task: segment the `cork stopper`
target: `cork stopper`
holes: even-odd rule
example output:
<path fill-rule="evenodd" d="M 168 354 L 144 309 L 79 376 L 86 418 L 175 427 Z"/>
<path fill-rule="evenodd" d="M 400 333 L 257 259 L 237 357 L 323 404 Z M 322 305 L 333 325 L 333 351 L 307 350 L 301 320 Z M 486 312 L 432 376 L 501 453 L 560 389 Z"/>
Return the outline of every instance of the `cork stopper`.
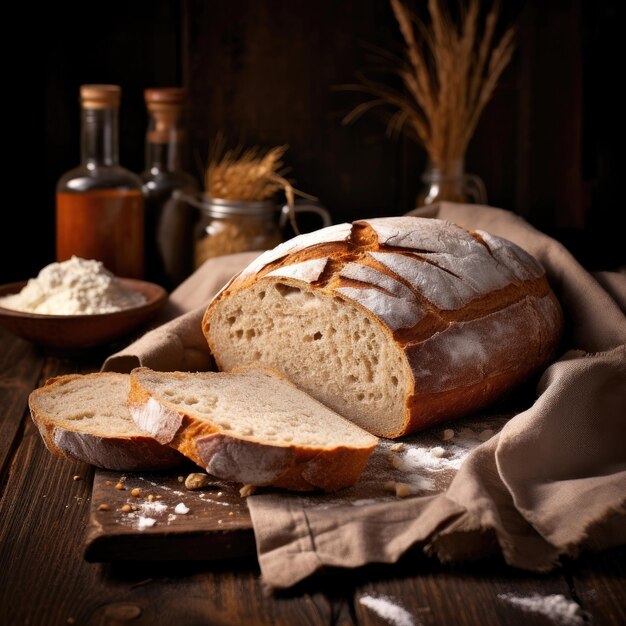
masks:
<path fill-rule="evenodd" d="M 172 87 L 167 88 L 152 88 L 144 90 L 144 95 L 147 107 L 154 120 L 154 125 L 148 133 L 148 141 L 152 143 L 166 144 L 174 138 L 180 139 L 182 131 L 178 126 L 188 91 L 184 88 Z"/>
<path fill-rule="evenodd" d="M 161 105 L 180 106 L 184 105 L 187 95 L 187 91 L 185 88 L 171 87 L 165 88 L 150 88 L 145 90 L 144 93 L 145 100 L 149 110 L 155 105 Z"/>
<path fill-rule="evenodd" d="M 119 107 L 121 95 L 121 88 L 117 85 L 95 84 L 89 85 L 81 85 L 80 92 L 81 106 L 86 109 L 99 109 Z"/>

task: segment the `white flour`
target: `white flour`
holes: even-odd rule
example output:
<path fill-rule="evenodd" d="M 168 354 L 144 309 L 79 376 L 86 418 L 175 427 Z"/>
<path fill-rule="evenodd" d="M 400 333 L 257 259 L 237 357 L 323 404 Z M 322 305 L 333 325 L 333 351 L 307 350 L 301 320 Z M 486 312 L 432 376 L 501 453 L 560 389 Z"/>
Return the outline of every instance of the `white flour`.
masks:
<path fill-rule="evenodd" d="M 401 472 L 407 473 L 424 472 L 429 473 L 450 470 L 458 471 L 468 454 L 495 433 L 490 428 L 479 431 L 464 427 L 457 431 L 447 429 L 438 434 L 441 441 L 440 445 L 420 445 L 416 442 L 406 442 L 403 448 L 403 453 L 392 456 L 392 465 Z"/>
<path fill-rule="evenodd" d="M 579 605 L 575 602 L 566 598 L 561 594 L 556 594 L 544 596 L 538 594 L 534 594 L 527 596 L 522 596 L 511 593 L 498 594 L 498 598 L 511 604 L 526 612 L 539 613 L 551 619 L 557 624 L 564 626 L 582 626 L 584 623 L 583 613 Z"/>
<path fill-rule="evenodd" d="M 82 259 L 74 256 L 70 260 L 59 263 L 53 263 L 43 268 L 37 277 L 29 280 L 26 286 L 18 293 L 0 298 L 0 306 L 15 310 L 48 315 L 77 315 L 110 313 L 134 307 L 145 303 L 145 298 L 142 294 L 129 290 L 98 261 Z"/>
<path fill-rule="evenodd" d="M 126 525 L 130 525 L 140 530 L 154 526 L 163 518 L 163 514 L 167 511 L 168 505 L 160 501 L 148 501 L 138 504 L 134 510 L 127 513 L 119 520 Z"/>
<path fill-rule="evenodd" d="M 137 525 L 137 529 L 142 530 L 146 528 L 154 526 L 156 523 L 156 519 L 143 516 L 140 516 L 138 519 Z"/>
<path fill-rule="evenodd" d="M 364 595 L 359 599 L 359 603 L 365 606 L 394 626 L 418 626 L 413 617 L 406 609 L 395 603 L 390 598 L 383 596 L 376 597 L 369 595 Z"/>
<path fill-rule="evenodd" d="M 164 513 L 168 508 L 166 504 L 160 501 L 155 501 L 149 502 L 150 501 L 142 503 L 139 507 L 139 511 L 144 515 L 153 514 L 151 515 Z"/>

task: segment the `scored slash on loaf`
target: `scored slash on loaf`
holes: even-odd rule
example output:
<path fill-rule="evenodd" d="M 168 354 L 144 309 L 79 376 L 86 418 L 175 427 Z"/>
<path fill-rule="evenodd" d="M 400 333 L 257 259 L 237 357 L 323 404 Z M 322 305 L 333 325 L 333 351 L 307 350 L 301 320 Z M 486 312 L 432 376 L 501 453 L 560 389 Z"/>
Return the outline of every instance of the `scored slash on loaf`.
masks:
<path fill-rule="evenodd" d="M 228 371 L 246 364 L 274 367 L 307 393 L 370 432 L 380 436 L 396 437 L 485 407 L 545 365 L 555 352 L 562 328 L 562 312 L 539 263 L 513 243 L 482 231 L 470 232 L 442 220 L 394 216 L 337 225 L 294 238 L 261 255 L 226 286 L 208 306 L 202 328 L 219 368 Z"/>

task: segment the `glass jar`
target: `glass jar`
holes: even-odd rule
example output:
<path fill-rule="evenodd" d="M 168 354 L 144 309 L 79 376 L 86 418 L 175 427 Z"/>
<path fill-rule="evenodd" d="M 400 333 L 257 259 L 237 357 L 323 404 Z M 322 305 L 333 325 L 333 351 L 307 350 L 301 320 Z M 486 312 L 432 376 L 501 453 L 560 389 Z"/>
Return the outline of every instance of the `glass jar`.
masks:
<path fill-rule="evenodd" d="M 430 161 L 421 178 L 423 186 L 416 200 L 416 207 L 424 206 L 442 201 L 446 201 L 464 203 L 469 202 L 477 204 L 487 204 L 487 196 L 484 183 L 478 176 L 465 173 L 463 159 L 447 161 Z"/>
<path fill-rule="evenodd" d="M 205 195 L 194 195 L 177 192 L 174 196 L 187 202 L 198 209 L 198 216 L 193 235 L 194 266 L 195 270 L 208 259 L 239 252 L 271 249 L 283 241 L 282 229 L 290 218 L 292 209 L 288 205 L 282 206 L 274 200 L 246 201 L 212 198 Z M 307 202 L 297 201 L 293 209 L 294 214 L 309 212 L 319 215 L 324 226 L 329 226 L 331 222 L 330 214 L 323 207 Z"/>

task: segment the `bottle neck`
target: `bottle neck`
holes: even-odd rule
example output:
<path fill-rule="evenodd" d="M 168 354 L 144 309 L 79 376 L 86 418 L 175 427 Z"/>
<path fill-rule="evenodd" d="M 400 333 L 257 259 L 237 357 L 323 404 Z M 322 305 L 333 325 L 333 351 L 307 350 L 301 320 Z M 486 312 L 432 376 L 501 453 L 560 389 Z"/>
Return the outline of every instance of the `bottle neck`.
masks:
<path fill-rule="evenodd" d="M 164 143 L 147 140 L 146 145 L 146 165 L 149 172 L 155 174 L 162 172 L 173 172 L 182 170 L 182 148 L 179 134 L 174 132 L 170 140 Z"/>
<path fill-rule="evenodd" d="M 100 109 L 82 109 L 81 122 L 81 163 L 91 170 L 97 166 L 114 166 L 119 164 L 118 131 L 118 108 L 102 108 Z"/>
<path fill-rule="evenodd" d="M 149 111 L 149 123 L 146 138 L 146 165 L 148 170 L 152 175 L 161 172 L 173 172 L 182 170 L 183 150 L 183 139 L 184 133 L 181 122 L 181 107 L 162 106 Z"/>
<path fill-rule="evenodd" d="M 462 181 L 465 173 L 463 159 L 459 159 L 444 161 L 430 159 L 426 169 L 422 177 L 423 182 L 445 182 Z"/>

